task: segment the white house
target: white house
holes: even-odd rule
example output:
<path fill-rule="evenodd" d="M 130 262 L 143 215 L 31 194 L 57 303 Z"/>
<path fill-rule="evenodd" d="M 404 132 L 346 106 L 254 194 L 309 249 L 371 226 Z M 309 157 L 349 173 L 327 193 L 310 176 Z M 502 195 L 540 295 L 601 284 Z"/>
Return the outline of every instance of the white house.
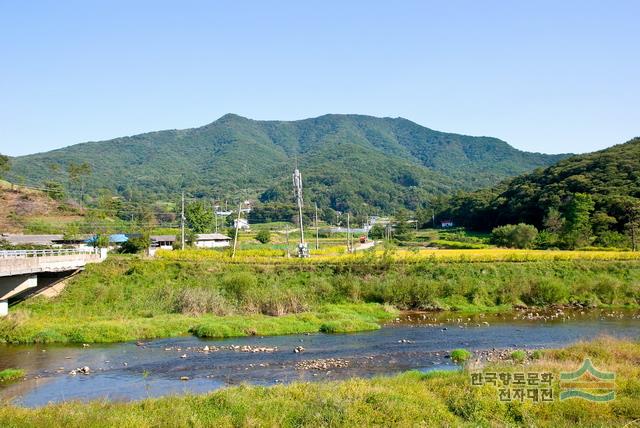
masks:
<path fill-rule="evenodd" d="M 195 237 L 194 245 L 199 248 L 216 248 L 229 247 L 230 245 L 231 238 L 225 235 L 218 233 L 213 233 L 211 234 L 197 234 Z"/>
<path fill-rule="evenodd" d="M 249 223 L 247 219 L 241 219 L 243 218 L 239 219 L 234 219 L 233 227 L 235 228 L 237 227 L 242 230 L 249 230 L 250 228 Z"/>

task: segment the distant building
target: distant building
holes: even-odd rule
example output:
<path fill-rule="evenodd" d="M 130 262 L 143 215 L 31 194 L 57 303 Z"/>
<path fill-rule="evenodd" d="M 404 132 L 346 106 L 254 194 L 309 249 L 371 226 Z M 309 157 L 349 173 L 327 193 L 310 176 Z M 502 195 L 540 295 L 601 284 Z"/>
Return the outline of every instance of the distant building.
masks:
<path fill-rule="evenodd" d="M 245 230 L 249 230 L 250 228 L 249 223 L 247 219 L 234 219 L 233 226 L 235 228 L 237 227 L 238 229 Z"/>
<path fill-rule="evenodd" d="M 251 200 L 246 200 L 243 202 L 244 208 L 241 208 L 240 211 L 242 213 L 250 213 L 252 209 L 252 204 Z"/>
<path fill-rule="evenodd" d="M 78 248 L 85 248 L 89 246 L 85 242 L 89 235 L 79 235 L 75 237 L 65 239 L 63 234 L 45 234 L 35 235 L 13 234 L 0 234 L 0 240 L 6 240 L 10 245 L 17 246 L 43 246 L 55 248 L 64 246 Z"/>
<path fill-rule="evenodd" d="M 451 220 L 442 220 L 440 223 L 442 228 L 450 228 L 454 226 L 454 222 Z"/>
<path fill-rule="evenodd" d="M 149 250 L 149 255 L 153 256 L 157 250 L 161 249 L 164 250 L 173 250 L 173 246 L 176 241 L 176 235 L 151 235 L 150 238 L 151 243 Z"/>
<path fill-rule="evenodd" d="M 196 247 L 201 248 L 216 248 L 229 247 L 230 245 L 231 238 L 225 235 L 218 233 L 213 233 L 211 234 L 197 234 L 193 243 Z"/>

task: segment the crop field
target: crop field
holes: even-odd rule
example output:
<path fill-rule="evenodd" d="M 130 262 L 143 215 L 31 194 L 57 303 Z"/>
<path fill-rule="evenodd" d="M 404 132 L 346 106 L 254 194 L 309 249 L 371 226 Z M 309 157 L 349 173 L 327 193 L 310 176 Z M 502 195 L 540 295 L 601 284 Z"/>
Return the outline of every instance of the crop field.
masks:
<path fill-rule="evenodd" d="M 310 249 L 311 257 L 304 259 L 296 258 L 292 248 L 290 251 L 291 257 L 287 257 L 285 248 L 254 248 L 238 250 L 233 258 L 229 250 L 220 251 L 210 250 L 189 249 L 184 251 L 158 251 L 157 257 L 168 260 L 211 260 L 241 263 L 281 263 L 292 264 L 301 263 L 312 264 L 335 263 L 367 263 L 377 260 L 388 260 L 401 263 L 417 263 L 430 260 L 458 262 L 516 262 L 589 260 L 593 261 L 636 260 L 640 261 L 640 252 L 623 251 L 585 250 L 568 251 L 562 250 L 528 250 L 493 248 L 465 249 L 442 249 L 418 248 L 406 249 L 398 248 L 376 249 L 356 251 L 352 254 L 347 253 L 345 245 L 322 247 L 318 250 Z"/>

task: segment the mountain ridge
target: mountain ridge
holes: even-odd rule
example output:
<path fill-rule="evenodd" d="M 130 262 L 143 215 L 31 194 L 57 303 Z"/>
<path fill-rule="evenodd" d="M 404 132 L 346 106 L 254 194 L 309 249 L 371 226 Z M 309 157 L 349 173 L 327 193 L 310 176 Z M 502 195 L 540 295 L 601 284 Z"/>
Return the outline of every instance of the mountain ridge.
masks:
<path fill-rule="evenodd" d="M 571 156 L 545 168 L 540 168 L 504 181 L 493 187 L 479 190 L 454 197 L 448 214 L 460 224 L 476 229 L 489 230 L 493 227 L 505 224 L 528 223 L 540 228 L 544 228 L 551 210 L 563 211 L 568 209 L 569 204 L 576 194 L 587 195 L 594 204 L 590 214 L 592 218 L 594 230 L 599 230 L 603 236 L 611 232 L 623 233 L 627 224 L 635 221 L 631 211 L 640 208 L 640 136 L 626 142 L 593 152 Z M 600 244 L 606 245 L 602 238 Z"/>
<path fill-rule="evenodd" d="M 119 194 L 137 190 L 155 198 L 166 198 L 183 189 L 195 195 L 216 198 L 238 196 L 257 197 L 267 192 L 283 200 L 285 190 L 293 159 L 297 158 L 312 190 L 321 192 L 319 198 L 336 209 L 361 207 L 367 205 L 383 210 L 415 207 L 416 197 L 425 198 L 460 189 L 473 190 L 542 166 L 547 166 L 568 155 L 548 155 L 517 150 L 504 141 L 491 137 L 478 137 L 436 131 L 403 118 L 382 118 L 353 114 L 331 114 L 293 121 L 260 121 L 229 113 L 208 124 L 194 128 L 155 131 L 107 140 L 85 142 L 50 151 L 13 158 L 12 178 L 24 177 L 35 184 L 50 179 L 50 165 L 58 165 L 53 169 L 64 170 L 70 163 L 88 162 L 94 171 L 86 186 L 90 193 L 103 187 Z M 415 188 L 413 198 L 403 194 L 408 187 Z M 350 175 L 359 182 L 350 185 L 345 180 Z M 341 184 L 334 191 L 334 180 Z M 67 179 L 58 173 L 61 183 Z M 336 199 L 346 199 L 343 203 L 337 204 Z"/>

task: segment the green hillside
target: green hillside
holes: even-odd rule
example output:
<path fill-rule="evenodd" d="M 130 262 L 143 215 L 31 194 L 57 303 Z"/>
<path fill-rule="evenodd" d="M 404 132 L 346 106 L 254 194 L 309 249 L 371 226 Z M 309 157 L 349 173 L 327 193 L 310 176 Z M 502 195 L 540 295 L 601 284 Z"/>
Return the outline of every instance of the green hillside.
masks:
<path fill-rule="evenodd" d="M 92 194 L 103 187 L 123 195 L 138 193 L 150 198 L 173 200 L 182 189 L 195 196 L 235 199 L 258 196 L 264 201 L 288 199 L 291 194 L 289 177 L 296 160 L 303 171 L 308 197 L 322 204 L 340 210 L 374 209 L 388 211 L 402 206 L 412 208 L 429 196 L 445 194 L 458 189 L 471 190 L 492 184 L 499 180 L 555 162 L 565 156 L 522 152 L 495 138 L 466 136 L 435 131 L 401 118 L 379 118 L 356 115 L 329 115 L 298 121 L 257 121 L 229 114 L 208 125 L 193 129 L 160 131 L 105 141 L 83 143 L 48 152 L 13 158 L 10 179 L 36 185 L 52 178 L 68 185 L 67 166 L 87 162 L 93 171 L 86 183 L 86 192 Z"/>
<path fill-rule="evenodd" d="M 625 143 L 592 153 L 573 156 L 544 169 L 539 169 L 503 182 L 496 187 L 459 195 L 452 199 L 449 214 L 460 224 L 474 228 L 488 230 L 497 225 L 525 222 L 541 228 L 560 228 L 560 224 L 552 225 L 553 216 L 558 214 L 566 216 L 578 194 L 583 196 L 590 219 L 590 229 L 595 235 L 608 236 L 613 232 L 624 233 L 631 223 L 636 222 L 640 205 L 640 138 L 636 138 Z"/>

